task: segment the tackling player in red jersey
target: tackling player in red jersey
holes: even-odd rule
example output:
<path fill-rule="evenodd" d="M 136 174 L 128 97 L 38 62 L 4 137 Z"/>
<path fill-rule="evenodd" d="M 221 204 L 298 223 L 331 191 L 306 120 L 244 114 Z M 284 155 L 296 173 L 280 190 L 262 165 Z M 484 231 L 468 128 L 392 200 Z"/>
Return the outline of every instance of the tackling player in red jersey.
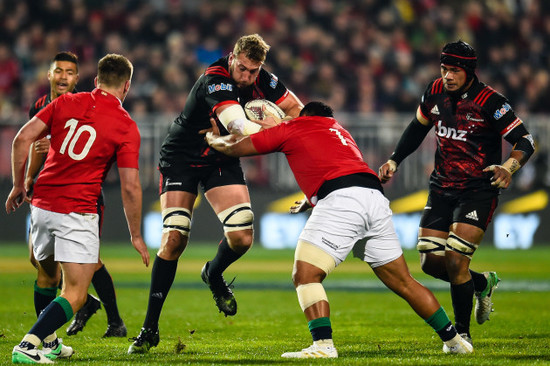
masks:
<path fill-rule="evenodd" d="M 210 146 L 223 153 L 235 157 L 280 152 L 284 153 L 300 187 L 307 197 L 291 209 L 291 213 L 299 212 L 313 206 L 313 210 L 300 236 L 296 249 L 293 276 L 299 303 L 307 319 L 313 342 L 311 346 L 300 351 L 283 353 L 282 358 L 337 358 L 338 354 L 333 342 L 329 302 L 322 283 L 326 276 L 348 256 L 357 241 L 367 238 L 362 259 L 368 263 L 385 285 L 408 302 L 415 312 L 425 320 L 438 334 L 452 353 L 470 353 L 474 350 L 458 333 L 433 294 L 410 275 L 403 253 L 392 223 L 389 202 L 384 196 L 382 186 L 376 174 L 363 160 L 362 154 L 351 136 L 333 117 L 332 108 L 320 102 L 312 102 L 305 105 L 299 117 L 249 136 L 219 136 L 209 132 L 206 137 Z"/>
<path fill-rule="evenodd" d="M 63 272 L 63 288 L 60 296 L 56 298 L 45 308 L 37 321 L 18 345 L 13 348 L 12 359 L 13 363 L 46 363 L 56 357 L 55 353 L 44 354 L 38 347 L 43 340 L 70 319 L 86 301 L 88 288 L 99 258 L 99 232 L 97 203 L 101 190 L 101 186 L 110 167 L 116 160 L 120 177 L 122 199 L 132 243 L 141 256 L 144 264 L 149 265 L 149 253 L 141 235 L 141 204 L 142 200 L 138 166 L 140 139 L 138 127 L 121 105 L 129 90 L 133 67 L 129 61 L 121 55 L 109 54 L 99 61 L 96 81 L 97 89 L 89 93 L 67 94 L 57 98 L 22 127 L 14 139 L 12 151 L 12 165 L 13 187 L 6 201 L 6 211 L 10 213 L 17 209 L 27 197 L 24 182 L 25 166 L 30 146 L 33 142 L 47 134 L 51 134 L 51 146 L 44 168 L 35 185 L 31 205 L 31 226 L 34 254 L 39 263 L 39 270 L 45 276 L 57 276 L 59 264 Z"/>

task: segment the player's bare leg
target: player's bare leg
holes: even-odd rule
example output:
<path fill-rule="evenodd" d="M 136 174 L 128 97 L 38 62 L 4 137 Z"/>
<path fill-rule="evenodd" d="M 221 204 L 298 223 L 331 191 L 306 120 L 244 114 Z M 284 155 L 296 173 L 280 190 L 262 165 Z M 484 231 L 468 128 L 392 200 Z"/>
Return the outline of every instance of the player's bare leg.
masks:
<path fill-rule="evenodd" d="M 409 303 L 413 310 L 430 325 L 439 336 L 444 343 L 443 351 L 447 353 L 469 353 L 473 352 L 472 346 L 463 339 L 452 324 L 447 315 L 431 291 L 418 282 L 411 276 L 402 254 L 400 257 L 393 261 L 381 266 L 373 268 L 374 272 L 386 286 Z"/>
<path fill-rule="evenodd" d="M 333 342 L 332 335 L 332 329 L 330 321 L 330 306 L 326 294 L 322 285 L 322 281 L 326 278 L 327 274 L 324 270 L 316 266 L 301 260 L 295 260 L 293 274 L 293 282 L 297 290 L 300 305 L 308 322 L 308 326 L 312 336 L 313 344 L 309 347 L 296 352 L 286 352 L 281 355 L 285 358 L 337 358 L 338 354 Z"/>
<path fill-rule="evenodd" d="M 54 336 L 56 330 L 68 321 L 82 306 L 86 299 L 87 291 L 93 275 L 95 264 L 91 263 L 77 263 L 61 262 L 63 274 L 63 287 L 60 295 L 45 308 L 37 321 L 18 345 L 13 348 L 12 359 L 13 363 L 28 363 L 29 355 L 34 357 L 35 362 L 44 363 L 52 363 L 47 360 L 65 357 L 70 357 L 73 353 L 72 348 L 62 345 L 61 340 Z M 58 272 L 59 265 L 51 257 L 39 262 L 39 274 L 46 277 L 55 276 Z M 41 341 L 44 341 L 44 348 L 38 352 L 38 347 Z"/>

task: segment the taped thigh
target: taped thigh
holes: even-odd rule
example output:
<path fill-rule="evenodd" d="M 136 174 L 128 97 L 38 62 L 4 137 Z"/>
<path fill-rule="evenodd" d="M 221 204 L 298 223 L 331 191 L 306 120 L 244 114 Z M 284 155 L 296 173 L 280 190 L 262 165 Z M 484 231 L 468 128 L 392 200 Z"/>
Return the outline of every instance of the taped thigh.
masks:
<path fill-rule="evenodd" d="M 444 256 L 445 254 L 447 239 L 438 237 L 430 236 L 424 236 L 418 238 L 417 250 L 421 253 L 428 254 L 428 253 L 433 254 L 439 256 Z"/>
<path fill-rule="evenodd" d="M 451 250 L 458 253 L 463 255 L 471 259 L 476 249 L 478 248 L 479 244 L 471 243 L 459 237 L 453 232 L 451 231 L 447 240 L 446 250 L 450 251 Z"/>
<path fill-rule="evenodd" d="M 308 263 L 317 267 L 321 269 L 328 275 L 335 267 L 336 263 L 333 257 L 329 254 L 324 251 L 320 248 L 308 242 L 299 239 L 295 252 L 295 260 L 299 260 Z"/>
<path fill-rule="evenodd" d="M 322 284 L 320 283 L 310 283 L 299 285 L 296 289 L 299 303 L 302 310 L 303 311 L 309 307 L 320 301 L 328 301 L 326 293 Z"/>
<path fill-rule="evenodd" d="M 187 209 L 179 207 L 173 207 L 162 210 L 162 214 L 163 224 L 163 228 L 162 232 L 167 233 L 170 231 L 176 231 L 180 232 L 184 236 L 189 236 L 190 231 L 191 227 L 191 211 Z"/>
<path fill-rule="evenodd" d="M 252 211 L 250 203 L 243 203 L 231 207 L 219 213 L 218 216 L 224 227 L 224 232 L 228 232 L 237 231 L 248 229 L 253 229 L 253 225 L 254 215 Z"/>

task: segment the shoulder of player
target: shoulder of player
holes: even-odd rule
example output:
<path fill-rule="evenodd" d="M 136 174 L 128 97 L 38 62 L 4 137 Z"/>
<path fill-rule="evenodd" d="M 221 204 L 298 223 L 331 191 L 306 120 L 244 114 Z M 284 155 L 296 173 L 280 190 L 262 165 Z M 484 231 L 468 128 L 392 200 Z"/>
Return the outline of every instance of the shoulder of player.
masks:
<path fill-rule="evenodd" d="M 424 95 L 426 96 L 444 94 L 444 89 L 443 80 L 441 77 L 434 80 L 430 83 L 428 85 L 425 91 Z"/>
<path fill-rule="evenodd" d="M 262 68 L 257 79 L 256 84 L 261 88 L 265 88 L 270 87 L 268 88 L 276 89 L 279 84 L 284 86 L 283 84 L 276 75 L 270 72 L 263 68 Z"/>
<path fill-rule="evenodd" d="M 511 108 L 506 97 L 491 87 L 483 83 L 479 82 L 469 97 L 472 101 L 478 105 L 483 109 L 488 111 L 492 113 L 495 109 L 499 109 L 507 106 L 508 109 L 512 109 Z"/>
<path fill-rule="evenodd" d="M 228 78 L 230 78 L 230 76 L 228 68 L 228 57 L 226 56 L 219 59 L 218 60 L 207 67 L 204 73 L 205 76 L 224 76 Z"/>

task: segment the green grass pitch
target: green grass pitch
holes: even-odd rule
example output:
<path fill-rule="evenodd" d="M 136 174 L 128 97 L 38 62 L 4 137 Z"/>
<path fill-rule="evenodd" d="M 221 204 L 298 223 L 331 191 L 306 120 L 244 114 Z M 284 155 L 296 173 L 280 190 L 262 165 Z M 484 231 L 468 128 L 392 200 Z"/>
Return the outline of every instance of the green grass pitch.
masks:
<path fill-rule="evenodd" d="M 472 317 L 472 331 L 475 355 L 444 355 L 441 351 L 442 344 L 436 334 L 412 310 L 407 303 L 380 285 L 368 266 L 355 258 L 350 258 L 335 270 L 325 282 L 332 312 L 333 337 L 341 358 L 330 360 L 286 360 L 279 357 L 283 352 L 299 350 L 310 345 L 311 338 L 290 280 L 293 257 L 292 250 L 269 251 L 257 246 L 227 270 L 226 279 L 236 278 L 234 289 L 238 303 L 238 314 L 227 318 L 218 312 L 207 288 L 200 280 L 200 270 L 205 261 L 213 257 L 216 247 L 191 243 L 179 262 L 176 280 L 166 301 L 160 322 L 160 345 L 144 355 L 127 355 L 129 341 L 125 338 L 101 339 L 106 327 L 106 315 L 103 309 L 91 318 L 83 332 L 70 337 L 65 334 L 66 324 L 57 333 L 77 353 L 69 360 L 57 360 L 56 364 L 87 365 L 292 365 L 296 364 L 353 365 L 550 365 L 550 246 L 540 246 L 524 251 L 501 251 L 482 246 L 475 255 L 471 268 L 477 270 L 496 270 L 503 281 L 494 295 L 495 311 L 487 323 L 479 326 Z M 35 273 L 27 259 L 26 244 L 0 245 L 0 365 L 11 364 L 11 350 L 34 323 L 33 288 Z M 131 245 L 102 245 L 102 258 L 114 279 L 120 311 L 131 337 L 138 335 L 146 310 L 151 267 L 145 268 Z M 405 255 L 413 276 L 432 289 L 452 319 L 452 308 L 447 284 L 432 279 L 420 272 L 417 252 L 408 250 Z"/>

